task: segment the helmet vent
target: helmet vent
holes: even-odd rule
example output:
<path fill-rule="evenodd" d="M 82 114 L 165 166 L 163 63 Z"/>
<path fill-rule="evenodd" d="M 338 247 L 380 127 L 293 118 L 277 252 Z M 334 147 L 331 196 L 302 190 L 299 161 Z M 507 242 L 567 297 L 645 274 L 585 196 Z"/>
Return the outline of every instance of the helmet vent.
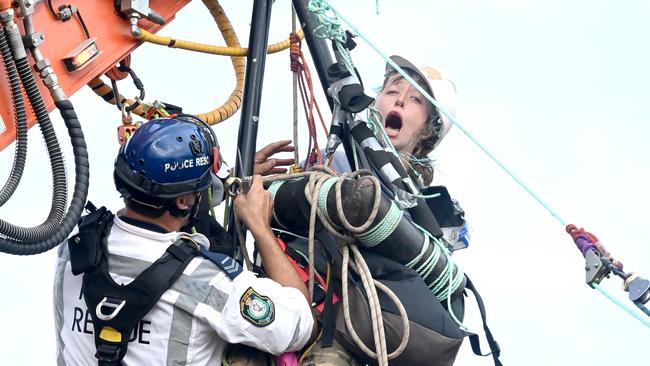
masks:
<path fill-rule="evenodd" d="M 200 141 L 197 140 L 193 134 L 192 137 L 192 142 L 191 140 L 189 144 L 191 150 L 194 155 L 199 155 L 203 153 L 203 147 Z"/>

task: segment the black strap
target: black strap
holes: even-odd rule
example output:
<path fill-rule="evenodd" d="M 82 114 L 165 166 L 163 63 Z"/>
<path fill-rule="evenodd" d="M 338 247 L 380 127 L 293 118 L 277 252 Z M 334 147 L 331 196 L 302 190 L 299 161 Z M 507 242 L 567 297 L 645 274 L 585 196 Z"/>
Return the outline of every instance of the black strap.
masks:
<path fill-rule="evenodd" d="M 79 229 L 77 234 L 71 237 L 68 241 L 68 246 L 70 254 L 71 271 L 75 276 L 90 271 L 99 266 L 101 262 L 104 251 L 102 249 L 105 244 L 105 239 L 112 228 L 113 220 L 113 214 L 104 207 L 97 209 L 89 200 L 86 206 L 90 213 L 80 218 L 78 225 Z"/>
<path fill-rule="evenodd" d="M 163 294 L 180 276 L 186 267 L 199 251 L 198 245 L 187 238 L 181 238 L 167 248 L 165 253 L 128 285 L 122 286 L 114 282 L 108 271 L 108 266 L 106 254 L 99 266 L 84 275 L 83 283 L 84 299 L 92 316 L 97 352 L 98 366 L 119 366 L 127 350 L 129 336 L 138 323 L 154 306 Z"/>
<path fill-rule="evenodd" d="M 336 327 L 333 301 L 334 287 L 332 276 L 332 272 L 330 271 L 327 281 L 329 285 L 326 292 L 324 305 L 323 310 L 321 317 L 322 327 L 322 331 L 321 346 L 324 348 L 331 347 L 333 343 L 334 335 Z"/>
<path fill-rule="evenodd" d="M 487 356 L 492 355 L 495 366 L 503 366 L 499 358 L 501 350 L 497 342 L 494 338 L 486 322 L 486 312 L 483 300 L 470 279 L 466 275 L 466 283 L 465 287 L 473 292 L 477 302 L 483 323 L 483 327 L 488 345 L 490 349 L 490 353 L 486 354 L 482 353 L 480 346 L 479 338 L 477 334 L 470 333 L 469 337 L 471 346 L 474 354 L 481 356 Z"/>

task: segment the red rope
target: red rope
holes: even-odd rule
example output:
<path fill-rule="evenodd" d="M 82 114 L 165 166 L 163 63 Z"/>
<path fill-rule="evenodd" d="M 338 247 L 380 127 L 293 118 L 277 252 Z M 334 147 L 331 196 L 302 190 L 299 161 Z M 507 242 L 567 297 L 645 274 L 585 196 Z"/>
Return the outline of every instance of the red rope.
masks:
<path fill-rule="evenodd" d="M 301 47 L 301 40 L 296 33 L 291 33 L 290 37 L 290 70 L 298 75 L 298 82 L 309 131 L 308 158 L 305 163 L 305 169 L 310 165 L 318 163 L 323 164 L 324 160 L 318 145 L 315 123 L 314 108 L 315 108 L 322 126 L 326 134 L 328 134 L 326 126 L 319 107 L 316 101 L 310 69 L 302 52 Z"/>

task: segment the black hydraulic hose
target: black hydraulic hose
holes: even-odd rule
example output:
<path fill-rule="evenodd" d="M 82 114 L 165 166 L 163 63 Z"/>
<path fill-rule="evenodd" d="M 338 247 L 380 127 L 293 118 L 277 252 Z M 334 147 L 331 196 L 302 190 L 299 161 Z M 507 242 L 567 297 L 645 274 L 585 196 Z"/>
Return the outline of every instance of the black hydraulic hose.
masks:
<path fill-rule="evenodd" d="M 48 218 L 41 224 L 35 227 L 27 228 L 14 225 L 0 219 L 0 234 L 23 243 L 38 243 L 49 238 L 58 230 L 66 211 L 67 197 L 67 180 L 64 159 L 52 124 L 46 107 L 38 88 L 26 57 L 15 61 L 22 83 L 37 119 L 46 144 L 52 170 L 53 181 L 52 190 L 52 202 Z"/>
<path fill-rule="evenodd" d="M 27 244 L 11 239 L 0 238 L 0 251 L 12 254 L 27 255 L 42 253 L 53 248 L 65 240 L 77 224 L 87 198 L 89 182 L 89 166 L 88 155 L 83 133 L 72 103 L 65 99 L 64 101 L 56 102 L 56 106 L 60 111 L 68 131 L 72 144 L 75 163 L 75 184 L 72 199 L 66 215 L 57 231 L 43 241 L 36 243 Z"/>
<path fill-rule="evenodd" d="M 7 77 L 10 82 L 13 104 L 16 128 L 16 141 L 14 159 L 11 172 L 8 179 L 3 187 L 0 191 L 0 206 L 4 205 L 14 193 L 22 177 L 26 161 L 27 149 L 27 132 L 28 128 L 25 107 L 18 74 L 16 67 L 13 60 L 12 53 L 6 38 L 4 30 L 0 26 L 0 48 Z"/>

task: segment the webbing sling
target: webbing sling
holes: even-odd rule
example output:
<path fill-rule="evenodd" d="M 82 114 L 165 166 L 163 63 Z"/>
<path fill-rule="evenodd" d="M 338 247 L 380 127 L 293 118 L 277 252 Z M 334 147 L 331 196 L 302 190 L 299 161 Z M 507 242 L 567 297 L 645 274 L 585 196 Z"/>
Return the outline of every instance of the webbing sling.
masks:
<path fill-rule="evenodd" d="M 127 350 L 129 336 L 138 323 L 153 307 L 158 301 L 164 292 L 176 281 L 193 258 L 199 253 L 197 244 L 188 237 L 183 237 L 169 246 L 164 254 L 130 283 L 124 286 L 117 284 L 108 273 L 108 266 L 107 255 L 104 255 L 99 265 L 92 270 L 85 273 L 83 280 L 83 291 L 84 299 L 91 315 L 94 328 L 95 343 L 97 348 L 96 356 L 99 366 L 119 366 Z"/>
<path fill-rule="evenodd" d="M 475 355 L 482 356 L 487 356 L 492 355 L 495 366 L 503 366 L 499 358 L 501 350 L 500 347 L 494 338 L 486 322 L 486 312 L 483 300 L 470 279 L 466 276 L 467 279 L 465 288 L 470 290 L 474 293 L 479 309 L 487 342 L 491 352 L 487 354 L 483 354 L 480 347 L 479 338 L 477 334 L 469 333 L 468 337 L 470 341 L 471 347 Z"/>

